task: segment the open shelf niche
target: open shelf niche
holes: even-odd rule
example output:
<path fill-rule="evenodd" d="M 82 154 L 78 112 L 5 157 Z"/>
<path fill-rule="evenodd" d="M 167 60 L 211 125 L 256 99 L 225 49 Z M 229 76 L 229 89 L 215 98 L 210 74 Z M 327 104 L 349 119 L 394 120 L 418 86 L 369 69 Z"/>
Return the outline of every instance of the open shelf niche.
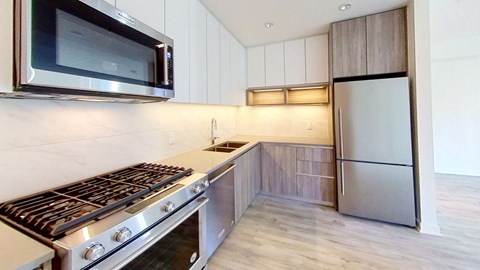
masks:
<path fill-rule="evenodd" d="M 290 86 L 270 88 L 252 88 L 247 90 L 247 106 L 268 105 L 323 105 L 329 103 L 329 90 L 328 92 L 329 83 L 325 84 L 310 85 L 294 86 Z"/>

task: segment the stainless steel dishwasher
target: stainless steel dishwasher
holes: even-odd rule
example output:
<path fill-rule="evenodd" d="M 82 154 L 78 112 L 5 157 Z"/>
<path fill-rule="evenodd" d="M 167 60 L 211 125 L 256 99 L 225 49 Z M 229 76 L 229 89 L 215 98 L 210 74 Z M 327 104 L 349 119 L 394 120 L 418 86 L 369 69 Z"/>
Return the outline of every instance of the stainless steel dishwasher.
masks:
<path fill-rule="evenodd" d="M 234 182 L 234 172 L 235 164 L 228 164 L 221 167 L 209 175 L 210 185 L 206 190 L 206 194 L 209 199 L 207 206 L 206 230 L 207 232 L 207 253 L 209 258 L 232 230 L 235 222 Z"/>

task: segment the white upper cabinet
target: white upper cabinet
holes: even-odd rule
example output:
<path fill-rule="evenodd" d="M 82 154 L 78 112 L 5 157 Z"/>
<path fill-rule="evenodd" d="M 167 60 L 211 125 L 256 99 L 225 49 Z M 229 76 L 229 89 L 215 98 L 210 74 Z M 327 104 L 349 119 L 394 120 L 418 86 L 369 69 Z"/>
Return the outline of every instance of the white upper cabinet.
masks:
<path fill-rule="evenodd" d="M 306 57 L 306 83 L 329 82 L 328 53 L 328 34 L 323 35 L 312 37 L 305 39 Z"/>
<path fill-rule="evenodd" d="M 13 88 L 12 74 L 13 74 L 13 11 L 13 1 L 6 1 L 2 3 L 2 7 L 0 10 L 0 31 L 2 34 L 2 41 L 0 44 L 0 92 L 11 92 Z"/>
<path fill-rule="evenodd" d="M 220 74 L 220 25 L 218 21 L 209 13 L 207 13 L 207 88 L 208 100 L 207 100 L 209 104 L 221 104 L 221 97 Z"/>
<path fill-rule="evenodd" d="M 233 38 L 227 30 L 222 26 L 220 26 L 220 76 L 221 100 L 221 104 L 228 105 L 233 104 L 233 97 L 231 91 L 231 85 L 230 80 L 231 74 L 230 47 L 230 43 Z"/>
<path fill-rule="evenodd" d="M 206 21 L 207 11 L 205 7 L 197 0 L 190 0 L 190 103 L 200 103 L 207 104 L 207 25 Z"/>
<path fill-rule="evenodd" d="M 189 56 L 190 52 L 189 45 L 189 26 L 189 0 L 166 0 L 166 17 L 165 34 L 174 40 L 174 83 L 175 97 L 169 101 L 188 103 L 190 100 L 190 67 Z"/>
<path fill-rule="evenodd" d="M 247 50 L 248 72 L 248 87 L 261 87 L 266 85 L 265 80 L 265 49 L 264 45 L 259 47 L 252 47 Z"/>
<path fill-rule="evenodd" d="M 306 84 L 321 83 L 329 82 L 328 54 L 328 35 L 321 35 L 312 37 L 257 47 L 248 48 L 248 88 Z"/>
<path fill-rule="evenodd" d="M 165 33 L 164 22 L 164 0 L 134 0 L 136 1 L 128 0 L 116 0 L 116 7 L 124 11 L 130 15 L 162 33 Z M 108 2 L 113 2 L 112 0 Z"/>
<path fill-rule="evenodd" d="M 247 61 L 246 50 L 236 39 L 232 37 L 230 44 L 230 48 L 231 70 L 230 68 L 231 76 L 231 93 L 233 101 L 230 105 L 246 105 L 247 71 L 246 73 L 247 67 Z"/>
<path fill-rule="evenodd" d="M 301 84 L 305 84 L 306 80 L 305 65 L 306 60 L 305 53 L 305 39 L 301 39 L 297 40 L 289 41 L 284 43 L 285 49 L 285 84 L 288 85 Z"/>
<path fill-rule="evenodd" d="M 284 43 L 278 43 L 265 46 L 265 77 L 266 85 L 268 86 L 285 85 L 285 72 L 284 49 Z"/>

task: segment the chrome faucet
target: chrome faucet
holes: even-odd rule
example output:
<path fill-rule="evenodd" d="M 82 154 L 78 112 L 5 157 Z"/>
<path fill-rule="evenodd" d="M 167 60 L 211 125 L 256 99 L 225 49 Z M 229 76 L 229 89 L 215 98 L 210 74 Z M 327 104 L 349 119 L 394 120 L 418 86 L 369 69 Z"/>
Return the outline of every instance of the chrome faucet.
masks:
<path fill-rule="evenodd" d="M 215 136 L 214 135 L 214 131 L 217 131 L 217 122 L 214 116 L 211 121 L 211 139 L 212 145 L 215 144 L 215 139 L 220 138 Z"/>

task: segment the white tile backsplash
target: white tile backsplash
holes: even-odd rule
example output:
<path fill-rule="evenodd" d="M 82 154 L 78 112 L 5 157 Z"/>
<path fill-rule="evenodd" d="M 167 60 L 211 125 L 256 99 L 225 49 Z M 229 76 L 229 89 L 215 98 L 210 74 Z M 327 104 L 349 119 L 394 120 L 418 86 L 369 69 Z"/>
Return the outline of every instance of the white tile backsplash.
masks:
<path fill-rule="evenodd" d="M 331 132 L 328 107 L 317 106 L 242 107 L 167 103 L 142 104 L 134 105 L 130 104 L 27 100 L 0 99 L 0 198 L 0 202 L 47 189 L 141 162 L 151 162 L 210 144 L 210 125 L 212 117 L 216 117 L 218 126 L 217 136 L 223 139 L 239 134 L 274 136 L 323 137 L 331 136 Z M 175 145 L 169 145 L 169 132 L 175 133 Z M 307 121 L 313 121 L 313 130 L 306 130 Z"/>
<path fill-rule="evenodd" d="M 315 137 L 331 139 L 333 135 L 331 119 L 331 106 L 258 106 L 254 107 L 239 107 L 237 115 L 237 134 L 251 135 L 274 136 L 307 137 Z M 307 124 L 310 120 L 312 123 L 312 130 L 307 130 Z"/>

